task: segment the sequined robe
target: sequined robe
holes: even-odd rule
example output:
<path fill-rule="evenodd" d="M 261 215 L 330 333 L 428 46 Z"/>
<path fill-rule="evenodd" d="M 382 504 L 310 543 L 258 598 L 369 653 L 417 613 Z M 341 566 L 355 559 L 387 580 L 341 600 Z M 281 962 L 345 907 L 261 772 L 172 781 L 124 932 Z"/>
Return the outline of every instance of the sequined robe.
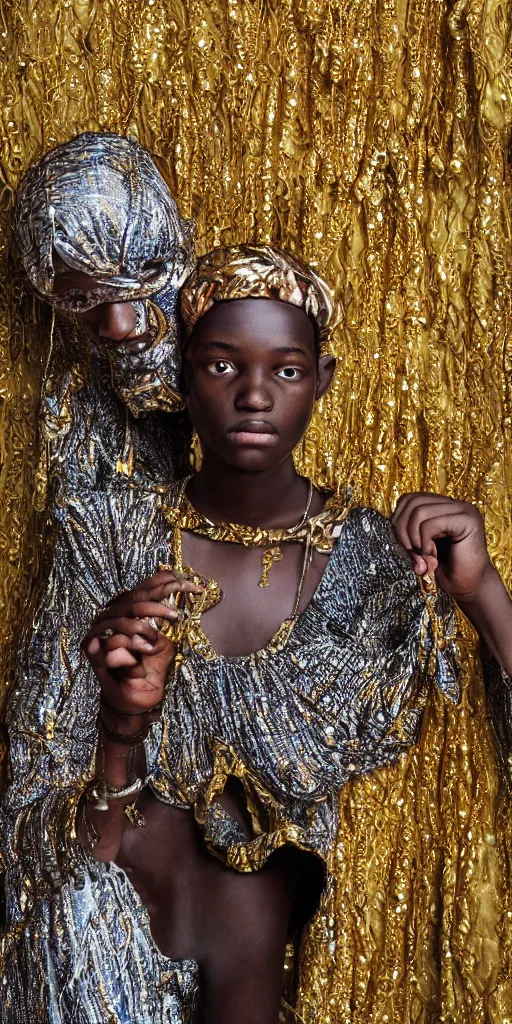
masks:
<path fill-rule="evenodd" d="M 52 490 L 60 492 L 63 499 L 93 490 L 108 490 L 126 485 L 152 489 L 167 484 L 178 475 L 186 444 L 182 414 L 164 413 L 166 388 L 171 388 L 175 373 L 175 347 L 171 333 L 139 354 L 120 349 L 97 346 L 73 325 L 57 319 L 55 330 L 55 350 L 46 375 L 41 407 L 42 465 Z"/>
<path fill-rule="evenodd" d="M 6 714 L 10 720 L 13 707 L 37 678 L 41 703 L 24 717 L 24 730 L 33 713 L 33 737 L 37 736 L 47 708 L 52 708 L 52 684 L 60 687 L 60 721 L 71 723 L 77 715 L 77 706 L 65 707 L 71 676 L 64 684 L 62 658 L 65 636 L 76 655 L 87 618 L 63 615 L 63 589 L 69 595 L 88 560 L 91 549 L 87 528 L 69 544 L 63 542 L 60 522 L 67 502 L 77 523 L 82 514 L 87 522 L 91 508 L 102 509 L 106 519 L 95 519 L 93 549 L 101 562 L 110 548 L 108 510 L 118 491 L 138 489 L 142 495 L 156 491 L 178 475 L 186 445 L 186 432 L 181 414 L 163 413 L 167 385 L 172 390 L 176 358 L 172 331 L 140 353 L 98 348 L 79 329 L 58 317 L 55 325 L 53 352 L 45 378 L 40 416 L 41 446 L 40 475 L 44 485 L 40 499 L 47 500 L 48 527 L 52 535 L 42 601 L 28 632 L 19 661 L 19 687 Z M 67 985 L 61 977 L 52 989 L 53 966 L 44 951 L 59 944 L 59 935 L 72 946 L 81 933 L 83 894 L 66 940 L 58 919 L 61 909 L 43 897 L 37 904 L 37 916 L 27 911 L 31 884 L 26 876 L 18 893 L 21 916 L 2 942 L 2 963 L 5 955 L 12 966 L 12 986 L 22 1000 L 19 1005 L 0 995 L 0 1021 L 33 1020 L 36 1009 L 44 1021 L 108 1021 L 106 1006 L 112 1003 L 107 985 L 102 1005 L 91 1016 L 72 1002 L 61 1010 L 59 991 Z M 132 1021 L 129 990 L 133 988 L 146 1007 L 137 1021 L 189 1021 L 181 1012 L 180 965 L 176 965 L 160 1018 L 157 1014 L 161 999 L 153 994 L 141 967 L 134 960 L 123 983 L 127 992 L 121 997 L 119 1021 Z M 119 930 L 106 924 L 91 941 L 91 971 L 84 970 L 84 985 L 96 989 L 93 948 L 101 941 L 105 963 L 115 948 L 119 965 Z M 42 943 L 11 960 L 11 942 L 23 919 L 28 929 L 36 928 Z M 7 796 L 30 785 L 25 758 L 18 759 L 15 743 L 11 748 L 10 783 Z M 106 887 L 87 874 L 90 916 L 102 921 Z M 137 917 L 141 909 L 133 900 L 132 887 L 126 882 L 126 893 L 118 885 L 115 897 Z M 97 580 L 88 595 L 87 606 L 91 611 L 104 603 L 105 587 Z M 27 868 L 42 839 L 36 827 L 29 841 Z M 17 851 L 8 838 L 0 846 L 3 861 L 10 862 Z M 38 740 L 30 755 L 31 773 L 38 772 Z M 34 972 L 41 972 L 37 982 L 43 994 L 37 998 L 32 987 Z M 67 954 L 58 954 L 65 972 L 74 959 Z M 8 830 L 9 815 L 3 821 Z M 41 627 L 44 633 L 43 653 Z"/>
<path fill-rule="evenodd" d="M 228 658 L 190 648 L 167 693 L 163 714 L 146 741 L 148 783 L 161 801 L 192 808 L 210 848 L 236 871 L 256 871 L 282 843 L 294 844 L 322 862 L 336 834 L 338 793 L 348 779 L 391 762 L 416 739 L 422 711 L 433 684 L 450 700 L 457 700 L 457 669 L 452 639 L 453 611 L 445 595 L 424 595 L 408 562 L 391 538 L 387 521 L 373 510 L 356 508 L 347 517 L 314 596 L 284 645 L 277 643 L 246 657 Z M 127 489 L 111 494 L 91 492 L 58 508 L 59 529 L 53 566 L 8 712 L 13 778 L 1 806 L 2 850 L 6 867 L 7 932 L 3 943 L 1 1020 L 7 1024 L 34 1018 L 54 1024 L 161 1024 L 187 1024 L 196 1018 L 198 968 L 192 961 L 173 963 L 159 953 L 151 938 L 147 916 L 122 869 L 98 864 L 76 838 L 74 829 L 79 798 L 94 771 L 100 689 L 79 647 L 97 610 L 119 590 L 132 587 L 169 558 L 169 538 L 160 503 L 173 499 Z M 238 777 L 254 810 L 255 834 L 248 840 L 214 799 L 230 774 Z"/>

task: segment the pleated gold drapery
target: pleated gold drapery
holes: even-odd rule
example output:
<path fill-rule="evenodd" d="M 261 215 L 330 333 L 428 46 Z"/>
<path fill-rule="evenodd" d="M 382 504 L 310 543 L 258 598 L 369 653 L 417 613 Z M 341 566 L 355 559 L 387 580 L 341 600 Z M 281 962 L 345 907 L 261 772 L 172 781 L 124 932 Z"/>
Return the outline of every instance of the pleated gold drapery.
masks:
<path fill-rule="evenodd" d="M 401 491 L 424 488 L 476 499 L 485 513 L 492 554 L 508 581 L 512 570 L 510 395 L 511 180 L 507 162 L 512 108 L 511 9 L 505 0 L 245 0 L 4 0 L 0 12 L 1 175 L 0 373 L 1 401 L 0 551 L 2 690 L 5 695 L 11 669 L 13 641 L 26 617 L 26 598 L 40 567 L 42 517 L 33 510 L 39 465 L 37 410 L 50 343 L 50 318 L 26 292 L 12 253 L 10 227 L 12 196 L 22 172 L 45 150 L 86 128 L 132 133 L 155 154 L 185 214 L 196 218 L 202 250 L 222 241 L 259 239 L 298 250 L 335 284 L 343 318 L 334 340 L 339 366 L 335 386 L 323 402 L 298 459 L 321 482 L 348 481 L 363 499 L 386 511 Z M 341 799 L 342 823 L 335 858 L 337 878 L 304 942 L 298 1012 L 314 1024 L 413 1024 L 512 1022 L 509 808 L 501 787 L 470 634 L 465 631 L 466 670 L 463 703 L 456 711 L 437 697 L 429 710 L 419 747 L 394 768 L 348 786 Z"/>

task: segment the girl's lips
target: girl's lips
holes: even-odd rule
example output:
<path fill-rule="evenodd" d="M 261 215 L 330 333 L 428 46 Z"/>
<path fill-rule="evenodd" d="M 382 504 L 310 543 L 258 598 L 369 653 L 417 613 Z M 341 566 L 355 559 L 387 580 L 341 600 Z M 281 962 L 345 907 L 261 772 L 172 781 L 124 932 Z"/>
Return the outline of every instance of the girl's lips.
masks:
<path fill-rule="evenodd" d="M 229 432 L 229 438 L 232 443 L 239 446 L 265 447 L 274 445 L 278 441 L 278 437 L 277 433 L 264 432 L 252 430 L 237 430 Z"/>
<path fill-rule="evenodd" d="M 278 438 L 278 433 L 271 423 L 255 418 L 249 418 L 241 421 L 229 430 L 229 437 L 235 445 L 241 446 L 262 447 L 271 446 L 277 442 Z"/>

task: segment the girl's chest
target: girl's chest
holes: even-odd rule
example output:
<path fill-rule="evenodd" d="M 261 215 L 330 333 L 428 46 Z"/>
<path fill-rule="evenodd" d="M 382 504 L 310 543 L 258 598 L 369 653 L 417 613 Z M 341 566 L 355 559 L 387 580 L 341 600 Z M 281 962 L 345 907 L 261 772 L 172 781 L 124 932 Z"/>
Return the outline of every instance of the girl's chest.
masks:
<path fill-rule="evenodd" d="M 222 592 L 222 599 L 203 615 L 201 626 L 215 652 L 227 656 L 244 656 L 263 648 L 272 640 L 282 623 L 308 604 L 319 583 L 327 562 L 327 556 L 314 552 L 309 566 L 304 566 L 304 547 L 300 544 L 286 543 L 269 553 L 263 548 L 247 548 L 238 544 L 217 542 L 190 534 L 183 534 L 183 561 L 206 578 L 217 580 Z M 298 610 L 296 606 L 298 595 L 300 599 Z"/>

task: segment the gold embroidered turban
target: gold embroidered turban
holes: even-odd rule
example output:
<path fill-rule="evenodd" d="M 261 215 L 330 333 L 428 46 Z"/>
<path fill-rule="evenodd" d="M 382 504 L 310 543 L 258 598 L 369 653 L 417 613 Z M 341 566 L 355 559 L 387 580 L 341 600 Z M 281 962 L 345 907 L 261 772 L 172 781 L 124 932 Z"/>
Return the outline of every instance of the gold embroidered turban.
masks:
<path fill-rule="evenodd" d="M 303 309 L 317 327 L 321 351 L 325 349 L 333 319 L 333 298 L 330 290 L 323 280 L 298 257 L 268 245 L 248 243 L 217 248 L 200 258 L 195 268 L 184 284 L 181 295 L 181 309 L 187 339 L 200 318 L 204 316 L 215 303 L 246 298 L 264 298 L 282 301 Z"/>

